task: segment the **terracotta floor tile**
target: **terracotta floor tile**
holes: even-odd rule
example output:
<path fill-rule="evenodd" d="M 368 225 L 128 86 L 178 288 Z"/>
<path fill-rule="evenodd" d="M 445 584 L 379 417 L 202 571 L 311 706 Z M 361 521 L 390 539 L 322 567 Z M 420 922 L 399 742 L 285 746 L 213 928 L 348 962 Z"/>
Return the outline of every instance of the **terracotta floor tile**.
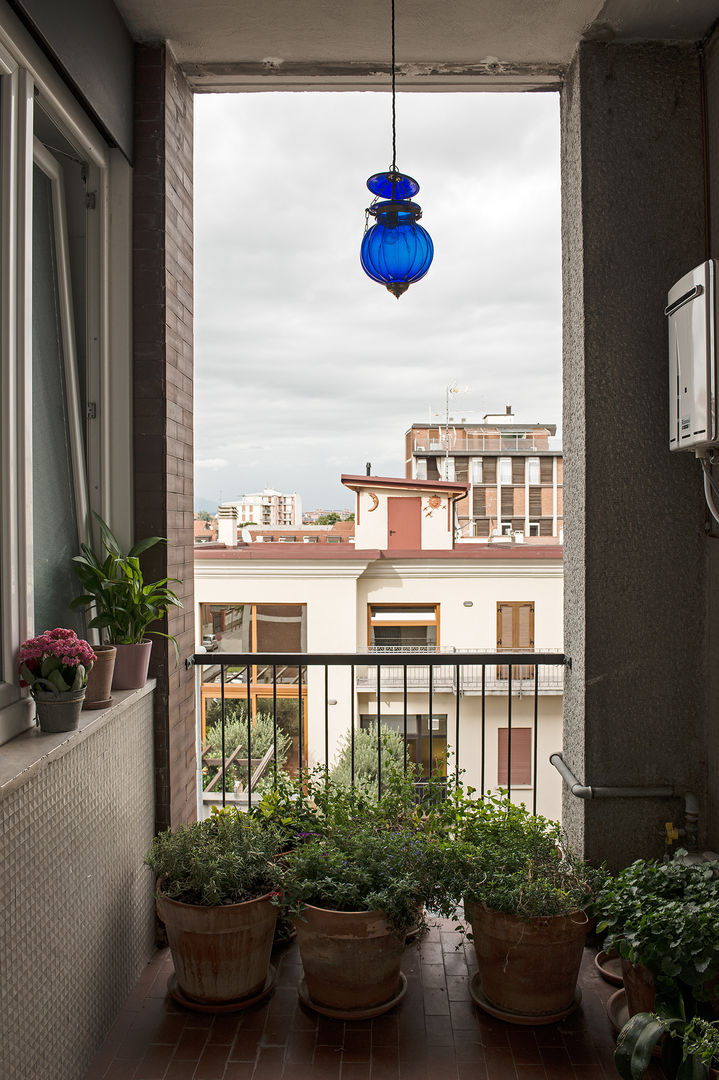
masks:
<path fill-rule="evenodd" d="M 544 1066 L 536 1064 L 516 1064 L 517 1080 L 551 1080 L 551 1074 L 548 1074 Z"/>
<path fill-rule="evenodd" d="M 228 1059 L 229 1046 L 225 1045 L 208 1043 L 205 1048 L 200 1058 L 195 1076 L 197 1080 L 222 1080 Z"/>
<path fill-rule="evenodd" d="M 262 1035 L 262 1045 L 284 1046 L 288 1038 L 290 1032 L 289 1021 L 289 1017 L 285 1016 L 278 1016 L 274 1017 L 270 1016 L 265 1025 Z"/>
<path fill-rule="evenodd" d="M 484 1064 L 485 1060 L 484 1048 L 481 1043 L 474 1041 L 455 1040 L 455 1050 L 456 1058 L 458 1063 L 465 1063 Z"/>
<path fill-rule="evenodd" d="M 373 1063 L 371 1074 L 371 1080 L 399 1080 L 399 1062 L 393 1064 Z"/>
<path fill-rule="evenodd" d="M 344 1038 L 343 1063 L 369 1062 L 371 1053 L 372 1043 L 371 1030 L 357 1030 L 352 1028 L 348 1025 Z"/>
<path fill-rule="evenodd" d="M 458 1080 L 494 1080 L 488 1076 L 485 1065 L 479 1066 L 474 1063 L 466 1063 L 458 1062 Z"/>
<path fill-rule="evenodd" d="M 398 1023 L 397 1016 L 391 1013 L 375 1018 L 372 1023 L 372 1042 L 373 1048 L 380 1046 L 391 1046 L 396 1047 L 398 1040 Z"/>
<path fill-rule="evenodd" d="M 284 1056 L 285 1052 L 284 1047 L 262 1047 L 259 1053 L 256 1067 L 253 1076 L 253 1080 L 276 1080 L 281 1076 L 284 1063 Z"/>
<path fill-rule="evenodd" d="M 444 965 L 446 974 L 451 975 L 462 975 L 467 976 L 467 966 L 463 952 L 444 953 Z"/>
<path fill-rule="evenodd" d="M 164 1080 L 193 1080 L 197 1066 L 197 1062 L 185 1061 L 173 1061 L 170 1064 L 165 1076 Z"/>
<path fill-rule="evenodd" d="M 230 1061 L 227 1065 L 224 1076 L 224 1080 L 251 1080 L 254 1069 L 254 1063 L 240 1062 L 234 1062 Z"/>
<path fill-rule="evenodd" d="M 424 940 L 419 947 L 419 953 L 422 963 L 437 964 L 442 963 L 443 956 L 441 942 L 439 941 L 435 942 Z"/>
<path fill-rule="evenodd" d="M 310 1030 L 306 1031 L 290 1031 L 286 1046 L 286 1062 L 294 1064 L 310 1064 L 313 1060 L 315 1045 L 315 1032 Z"/>
<path fill-rule="evenodd" d="M 446 987 L 440 986 L 441 987 L 426 988 L 423 993 L 424 1011 L 426 1016 L 434 1015 L 449 1016 L 450 1008 Z"/>
<path fill-rule="evenodd" d="M 443 963 L 435 964 L 423 963 L 421 966 L 421 979 L 424 987 L 444 987 L 446 977 Z"/>
<path fill-rule="evenodd" d="M 175 1057 L 178 1060 L 198 1060 L 204 1048 L 207 1041 L 208 1033 L 207 1029 L 197 1028 L 185 1028 L 182 1033 L 178 1042 Z"/>
<path fill-rule="evenodd" d="M 345 1026 L 343 1021 L 336 1020 L 323 1016 L 319 1016 L 317 1026 L 317 1044 L 323 1046 L 342 1047 L 344 1040 L 344 1036 Z"/>
<path fill-rule="evenodd" d="M 145 1055 L 135 1073 L 134 1080 L 162 1080 L 169 1064 L 174 1055 L 175 1049 L 174 1045 L 160 1044 L 149 1046 Z"/>
<path fill-rule="evenodd" d="M 237 1033 L 236 1039 L 232 1045 L 229 1057 L 230 1061 L 255 1061 L 258 1052 L 262 1036 L 262 1031 L 258 1029 L 249 1029 L 242 1027 Z"/>
<path fill-rule="evenodd" d="M 454 1035 L 450 1021 L 448 1016 L 432 1014 L 425 1017 L 426 1033 L 425 1041 L 427 1046 L 454 1046 Z"/>
<path fill-rule="evenodd" d="M 323 1045 L 318 1045 L 316 1048 L 313 1063 L 320 1068 L 331 1071 L 335 1068 L 339 1073 L 339 1069 L 342 1059 L 342 1048 Z"/>

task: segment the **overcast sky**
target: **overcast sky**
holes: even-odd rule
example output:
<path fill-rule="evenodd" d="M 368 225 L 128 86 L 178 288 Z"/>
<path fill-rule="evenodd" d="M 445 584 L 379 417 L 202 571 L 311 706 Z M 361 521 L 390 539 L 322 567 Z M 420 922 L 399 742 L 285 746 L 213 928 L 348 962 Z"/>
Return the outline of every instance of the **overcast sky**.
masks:
<path fill-rule="evenodd" d="M 398 300 L 363 273 L 359 260 L 370 174 L 388 169 L 391 158 L 389 94 L 355 93 L 199 95 L 195 101 L 195 325 L 196 331 L 195 430 L 196 506 L 232 499 L 267 486 L 301 493 L 304 509 L 352 506 L 352 495 L 338 482 L 341 472 L 363 473 L 368 460 L 375 475 L 404 475 L 403 435 L 411 424 L 445 412 L 445 386 L 454 382 L 469 391 L 453 399 L 452 416 L 476 420 L 511 403 L 519 421 L 561 423 L 561 297 L 559 199 L 559 103 L 557 94 L 397 94 L 397 165 L 419 181 L 423 225 L 434 239 L 435 257 L 428 274 Z"/>

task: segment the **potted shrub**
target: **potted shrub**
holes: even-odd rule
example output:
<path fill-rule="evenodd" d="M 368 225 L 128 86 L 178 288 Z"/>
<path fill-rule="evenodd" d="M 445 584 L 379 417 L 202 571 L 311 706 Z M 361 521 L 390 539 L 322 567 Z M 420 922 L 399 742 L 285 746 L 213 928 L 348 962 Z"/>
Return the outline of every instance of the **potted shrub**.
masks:
<path fill-rule="evenodd" d="M 251 817 L 229 808 L 214 813 L 207 819 L 156 835 L 145 861 L 157 875 L 156 911 L 165 926 L 176 972 L 169 989 L 175 998 L 192 1007 L 209 1009 L 246 1007 L 271 989 L 270 956 L 278 909 L 274 901 L 271 863 L 279 851 L 279 836 L 276 830 L 258 817 Z"/>
<path fill-rule="evenodd" d="M 134 689 L 142 687 L 146 682 L 152 644 L 147 635 L 162 636 L 173 642 L 177 655 L 177 643 L 173 637 L 158 630 L 148 630 L 149 626 L 163 617 L 171 605 L 182 607 L 180 600 L 167 584 L 178 579 L 163 578 L 146 584 L 138 557 L 157 544 L 167 542 L 165 538 L 151 537 L 139 542 L 125 554 L 105 522 L 95 515 L 101 531 L 103 555 L 99 556 L 86 544 L 81 544 L 81 554 L 74 557 L 75 571 L 84 591 L 70 603 L 73 608 L 95 608 L 95 614 L 88 625 L 100 630 L 117 649 L 112 685 L 113 689 Z"/>
<path fill-rule="evenodd" d="M 719 931 L 716 926 L 719 907 L 719 863 L 688 864 L 683 860 L 686 853 L 680 850 L 673 861 L 638 860 L 606 881 L 596 900 L 597 931 L 608 931 L 604 949 L 615 948 L 621 957 L 629 1016 L 654 1010 L 656 993 L 673 995 L 688 990 L 699 1001 L 716 997 L 715 981 L 719 975 Z"/>
<path fill-rule="evenodd" d="M 88 672 L 92 669 L 96 656 L 91 646 L 70 629 L 57 628 L 22 643 L 18 655 L 19 685 L 29 688 L 35 702 L 38 722 L 43 733 L 55 733 L 77 729 L 84 698 Z"/>
<path fill-rule="evenodd" d="M 277 884 L 281 887 L 283 906 L 294 914 L 304 973 L 299 992 L 304 1003 L 317 1011 L 336 1018 L 359 1019 L 381 1014 L 394 1006 L 404 994 L 407 982 L 400 968 L 407 932 L 423 919 L 423 905 L 432 901 L 437 910 L 442 887 L 431 851 L 433 839 L 425 828 L 413 828 L 406 821 L 401 828 L 393 828 L 384 810 L 363 791 L 345 788 L 325 779 L 314 794 L 317 807 L 317 831 L 287 854 L 278 864 Z"/>
<path fill-rule="evenodd" d="M 540 1024 L 554 1022 L 569 1014 L 580 1001 L 576 985 L 589 922 L 587 910 L 601 874 L 565 850 L 560 824 L 532 814 L 522 805 L 514 805 L 501 795 L 474 800 L 472 788 L 465 793 L 460 788 L 450 804 L 456 819 L 455 837 L 448 854 L 454 865 L 457 897 L 464 895 L 466 921 L 470 922 L 479 970 L 469 987 L 474 1000 L 482 1009 L 511 1022 Z"/>

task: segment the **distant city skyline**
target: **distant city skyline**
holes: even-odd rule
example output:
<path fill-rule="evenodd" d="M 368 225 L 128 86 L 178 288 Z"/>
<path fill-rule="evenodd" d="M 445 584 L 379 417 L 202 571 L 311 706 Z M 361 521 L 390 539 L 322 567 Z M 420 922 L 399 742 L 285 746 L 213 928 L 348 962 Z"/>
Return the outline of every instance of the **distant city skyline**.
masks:
<path fill-rule="evenodd" d="M 196 446 L 196 506 L 215 505 L 267 487 L 300 494 L 305 507 L 341 508 L 348 501 L 339 475 L 364 473 L 368 460 L 377 475 L 403 475 L 403 435 L 413 422 L 444 419 L 446 385 L 456 382 L 460 390 L 452 415 L 474 421 L 511 403 L 518 421 L 561 424 L 561 291 L 559 211 L 559 108 L 555 94 L 400 94 L 398 98 L 398 166 L 418 179 L 424 224 L 434 239 L 436 255 L 429 273 L 398 301 L 361 272 L 359 252 L 369 194 L 365 178 L 387 167 L 389 154 L 389 96 L 376 93 L 200 95 L 196 101 Z"/>

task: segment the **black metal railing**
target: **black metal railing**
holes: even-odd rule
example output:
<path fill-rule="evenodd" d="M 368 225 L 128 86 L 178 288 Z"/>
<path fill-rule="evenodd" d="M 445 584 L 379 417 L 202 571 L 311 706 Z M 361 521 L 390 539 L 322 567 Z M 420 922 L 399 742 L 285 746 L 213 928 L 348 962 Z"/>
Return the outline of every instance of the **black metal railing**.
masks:
<path fill-rule="evenodd" d="M 542 696 L 561 694 L 566 657 L 563 653 L 527 651 L 449 652 L 411 648 L 386 651 L 376 649 L 360 653 L 196 653 L 185 662 L 198 670 L 198 702 L 219 701 L 220 754 L 206 770 L 205 791 L 215 798 L 251 807 L 258 784 L 279 766 L 278 744 L 290 738 L 293 760 L 288 771 L 298 774 L 318 763 L 329 773 L 336 747 L 330 745 L 330 707 L 336 705 L 339 687 L 348 707 L 346 732 L 350 753 L 350 783 L 356 780 L 355 744 L 358 730 L 357 719 L 375 703 L 376 713 L 368 718 L 377 740 L 376 782 L 381 795 L 383 760 L 383 731 L 392 730 L 402 735 L 404 769 L 409 767 L 412 743 L 417 763 L 427 773 L 446 766 L 450 730 L 453 726 L 452 769 L 457 776 L 469 766 L 462 736 L 462 705 L 470 696 L 476 699 L 473 707 L 479 727 L 479 790 L 487 791 L 486 748 L 489 700 L 500 695 L 505 698 L 506 740 L 505 789 L 512 793 L 512 748 L 513 714 L 519 698 L 531 698 L 531 786 L 532 812 L 537 813 L 538 783 L 538 739 Z M 226 744 L 228 701 L 241 702 L 241 721 L 246 722 L 246 738 L 240 749 Z M 271 740 L 258 759 L 252 749 L 253 727 L 261 700 L 263 716 L 271 718 Z M 314 728 L 321 723 L 324 738 L 313 738 L 313 746 L 322 748 L 313 763 L 308 762 L 308 718 Z M 453 716 L 435 717 L 438 695 L 451 695 Z M 228 792 L 228 772 L 233 765 L 244 769 L 244 779 Z M 294 711 L 290 735 L 284 733 L 280 704 L 286 713 L 288 703 Z M 394 711 L 382 706 L 387 694 L 400 695 Z M 427 707 L 418 713 L 417 694 Z M 443 718 L 445 729 L 443 735 L 436 730 Z M 409 695 L 416 699 L 410 712 Z M 334 677 L 330 695 L 330 670 Z"/>

